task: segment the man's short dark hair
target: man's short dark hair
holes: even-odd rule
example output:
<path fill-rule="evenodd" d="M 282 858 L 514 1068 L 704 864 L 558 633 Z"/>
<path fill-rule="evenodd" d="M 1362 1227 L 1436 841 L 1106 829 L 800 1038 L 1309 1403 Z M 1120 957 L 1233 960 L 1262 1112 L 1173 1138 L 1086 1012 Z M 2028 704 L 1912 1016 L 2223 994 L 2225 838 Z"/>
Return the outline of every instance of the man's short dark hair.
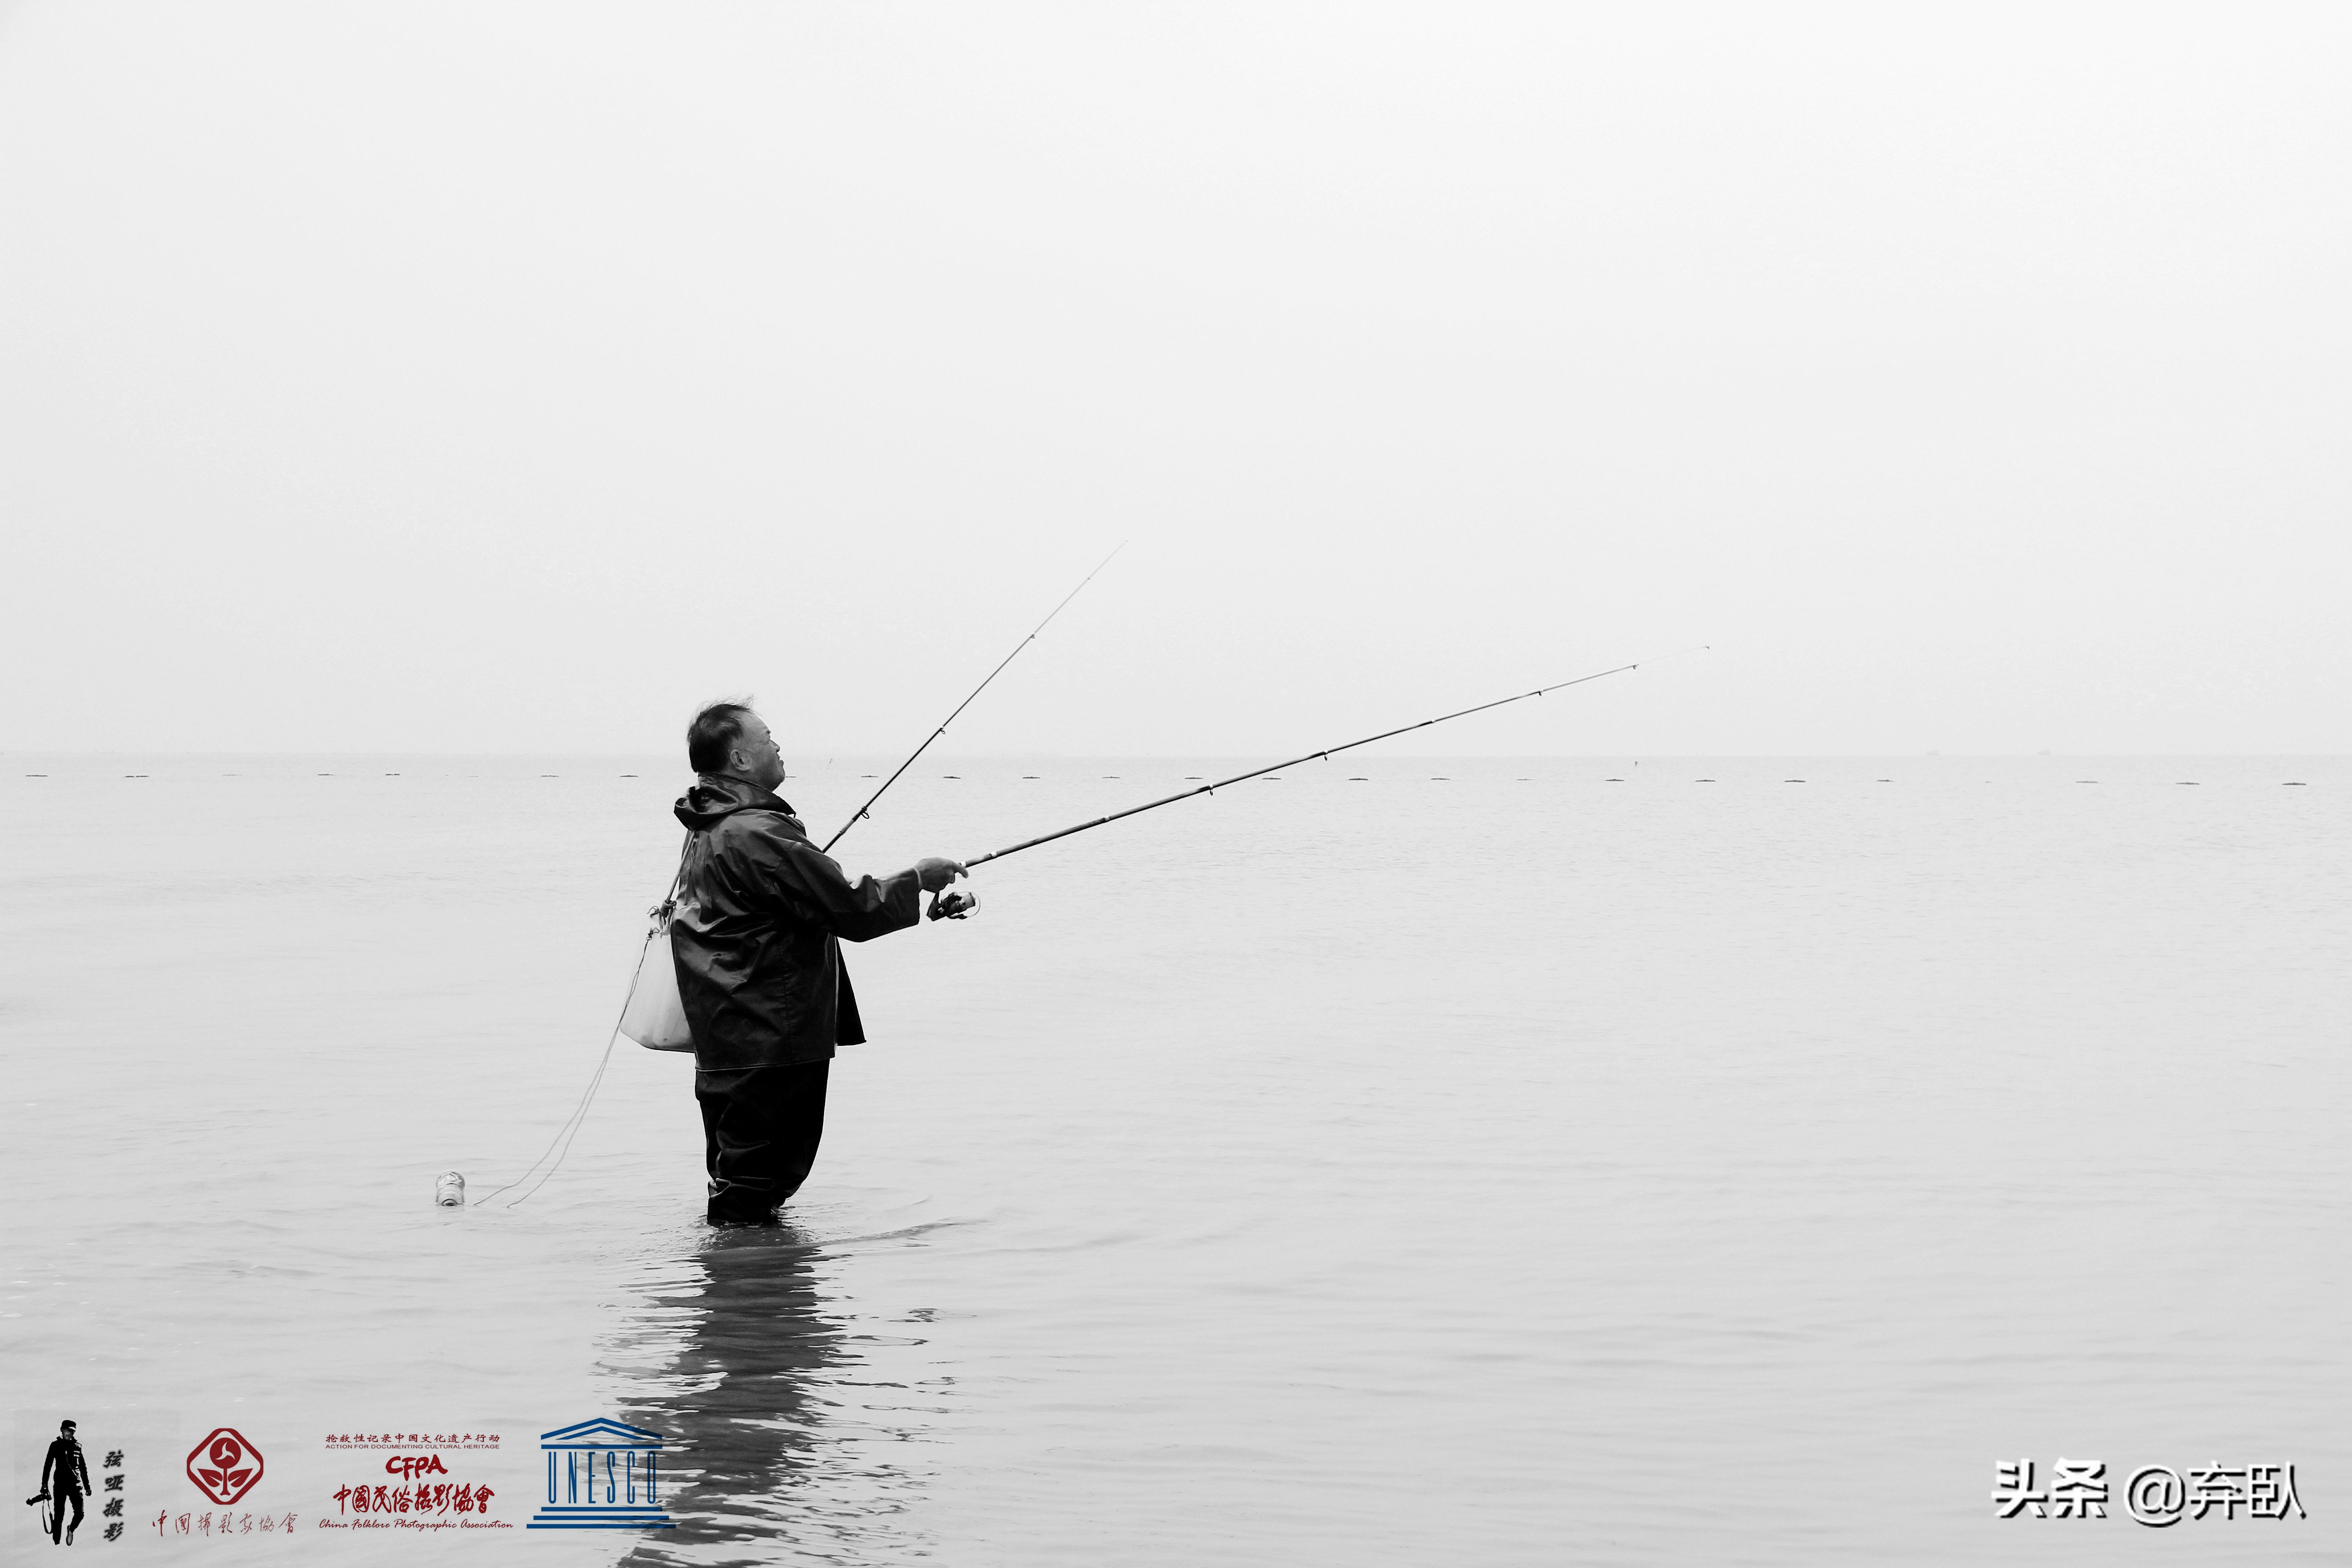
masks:
<path fill-rule="evenodd" d="M 688 763 L 697 773 L 722 773 L 729 765 L 730 751 L 743 736 L 744 720 L 753 712 L 745 701 L 726 700 L 708 705 L 696 714 L 687 731 Z"/>

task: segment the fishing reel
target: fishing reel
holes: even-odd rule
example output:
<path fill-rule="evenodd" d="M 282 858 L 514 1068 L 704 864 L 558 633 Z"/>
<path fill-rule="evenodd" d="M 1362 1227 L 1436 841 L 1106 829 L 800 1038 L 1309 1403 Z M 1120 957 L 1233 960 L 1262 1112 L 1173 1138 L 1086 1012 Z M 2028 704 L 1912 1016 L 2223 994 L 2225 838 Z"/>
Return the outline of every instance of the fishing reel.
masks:
<path fill-rule="evenodd" d="M 931 921 L 965 919 L 980 905 L 976 894 L 943 889 L 934 893 L 926 913 Z"/>

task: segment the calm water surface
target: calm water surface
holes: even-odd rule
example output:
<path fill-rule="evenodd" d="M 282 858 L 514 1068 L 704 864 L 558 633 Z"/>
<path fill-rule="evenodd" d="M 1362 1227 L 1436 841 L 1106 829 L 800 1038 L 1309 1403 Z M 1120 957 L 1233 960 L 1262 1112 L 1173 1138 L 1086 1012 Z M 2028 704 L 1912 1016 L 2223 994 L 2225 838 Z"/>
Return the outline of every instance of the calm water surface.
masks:
<path fill-rule="evenodd" d="M 851 951 L 872 1043 L 843 1053 L 820 1170 L 780 1231 L 708 1232 L 688 1062 L 622 1044 L 561 1174 L 520 1207 L 433 1208 L 434 1174 L 461 1168 L 478 1196 L 520 1172 L 562 1124 L 599 1059 L 643 921 L 674 863 L 676 768 L 614 759 L 0 759 L 0 1047 L 6 1062 L 9 1283 L 0 1321 L 13 1408 L 105 1400 L 187 1411 L 293 1408 L 322 1428 L 394 1405 L 500 1413 L 520 1433 L 609 1413 L 682 1438 L 669 1537 L 515 1539 L 503 1554 L 552 1562 L 1102 1563 L 2340 1562 L 2352 1548 L 2347 1024 L 2352 1017 L 2352 770 L 2339 760 L 1443 761 L 1379 757 L 1314 765 L 984 868 L 980 914 Z M 1174 788 L 1214 762 L 1042 760 L 928 763 L 842 847 L 852 871 L 984 850 Z M 2137 1467 L 2294 1462 L 2305 1521 L 1994 1521 L 1994 1461 L 2065 1457 Z M 823 836 L 869 787 L 844 760 L 784 786 Z"/>

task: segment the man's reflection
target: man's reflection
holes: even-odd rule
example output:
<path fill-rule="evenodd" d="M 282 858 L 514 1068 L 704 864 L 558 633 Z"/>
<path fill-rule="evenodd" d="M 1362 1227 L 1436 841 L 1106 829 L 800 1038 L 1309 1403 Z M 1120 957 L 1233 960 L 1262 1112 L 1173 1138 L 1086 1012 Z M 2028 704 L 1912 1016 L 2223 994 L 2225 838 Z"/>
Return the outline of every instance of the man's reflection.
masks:
<path fill-rule="evenodd" d="M 841 1356 L 842 1326 L 826 1315 L 815 1272 L 821 1250 L 808 1235 L 789 1223 L 772 1228 L 716 1230 L 704 1237 L 678 1280 L 655 1292 L 654 1331 L 674 1331 L 678 1314 L 691 1321 L 685 1342 L 641 1397 L 625 1403 L 621 1419 L 660 1432 L 669 1440 L 663 1460 L 677 1481 L 663 1485 L 661 1500 L 677 1527 L 648 1537 L 624 1560 L 630 1563 L 772 1562 L 779 1546 L 803 1533 L 793 1523 L 807 1517 L 802 1485 L 813 1457 L 825 1440 L 814 1392 Z"/>

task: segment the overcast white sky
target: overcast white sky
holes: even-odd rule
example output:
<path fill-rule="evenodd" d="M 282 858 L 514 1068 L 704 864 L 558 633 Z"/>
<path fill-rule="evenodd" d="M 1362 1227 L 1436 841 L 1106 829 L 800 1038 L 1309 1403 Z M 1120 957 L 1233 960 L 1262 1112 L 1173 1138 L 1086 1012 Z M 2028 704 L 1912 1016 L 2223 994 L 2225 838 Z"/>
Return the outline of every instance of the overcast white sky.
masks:
<path fill-rule="evenodd" d="M 2352 384 L 2352 8 L 2334 6 L 1417 6 L 168 4 L 0 7 L 0 748 L 668 751 L 698 699 L 756 691 L 793 754 L 904 751 L 1115 542 L 1133 542 L 950 737 L 962 752 L 1255 752 L 1315 745 L 1625 659 L 1704 641 L 1716 652 L 1432 733 L 1419 750 L 1518 752 L 2352 750 L 2346 583 Z"/>

